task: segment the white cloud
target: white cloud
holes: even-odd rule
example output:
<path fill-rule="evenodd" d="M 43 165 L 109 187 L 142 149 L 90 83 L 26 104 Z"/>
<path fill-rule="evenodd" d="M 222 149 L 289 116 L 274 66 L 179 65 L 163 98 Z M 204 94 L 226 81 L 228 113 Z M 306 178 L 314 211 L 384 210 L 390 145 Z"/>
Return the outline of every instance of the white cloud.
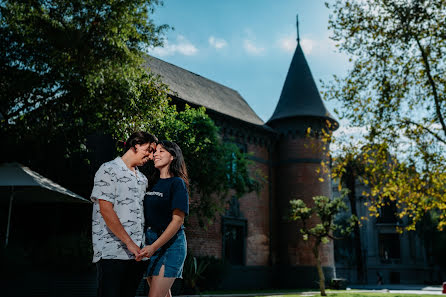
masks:
<path fill-rule="evenodd" d="M 344 148 L 350 146 L 355 147 L 359 147 L 363 146 L 364 142 L 364 137 L 368 132 L 371 128 L 369 126 L 361 127 L 356 127 L 349 125 L 348 121 L 344 120 L 340 120 L 340 128 L 333 133 L 335 141 L 331 144 L 331 150 L 334 156 L 342 154 Z"/>
<path fill-rule="evenodd" d="M 227 42 L 223 39 L 213 37 L 215 36 L 210 36 L 208 41 L 210 45 L 217 49 L 220 49 L 226 46 L 227 46 Z"/>
<path fill-rule="evenodd" d="M 166 39 L 164 46 L 165 47 L 158 47 L 154 48 L 149 51 L 152 54 L 156 56 L 161 56 L 161 57 L 173 55 L 177 53 L 188 56 L 191 56 L 197 54 L 198 50 L 194 45 L 183 36 L 178 34 L 177 38 L 177 42 L 175 44 L 171 44 Z"/>
<path fill-rule="evenodd" d="M 312 53 L 314 46 L 315 48 L 318 44 L 318 42 L 314 40 L 308 39 L 302 39 L 300 42 L 302 49 L 305 54 L 309 55 Z"/>
<path fill-rule="evenodd" d="M 258 46 L 251 40 L 247 39 L 245 39 L 243 43 L 243 46 L 245 50 L 248 54 L 255 55 L 261 55 L 265 52 L 265 48 Z"/>
<path fill-rule="evenodd" d="M 319 36 L 316 38 L 308 37 L 308 36 L 300 38 L 300 44 L 304 53 L 307 55 L 316 56 L 320 57 L 335 54 L 338 58 L 340 55 L 336 46 L 336 42 L 330 39 L 328 34 L 324 36 Z M 279 36 L 277 39 L 276 44 L 282 51 L 290 53 L 294 52 L 297 45 L 297 42 L 295 34 L 291 34 L 284 36 Z"/>
<path fill-rule="evenodd" d="M 279 38 L 278 44 L 281 49 L 286 52 L 294 52 L 296 48 L 297 44 L 297 41 L 295 37 L 291 36 L 287 36 L 280 39 Z M 300 44 L 304 53 L 307 55 L 314 53 L 314 49 L 319 50 L 319 42 L 308 38 L 304 38 L 300 40 Z"/>
<path fill-rule="evenodd" d="M 294 52 L 295 48 L 296 48 L 297 42 L 296 38 L 294 38 L 290 36 L 286 37 L 285 37 L 279 40 L 279 42 L 278 42 L 281 49 L 287 52 Z"/>

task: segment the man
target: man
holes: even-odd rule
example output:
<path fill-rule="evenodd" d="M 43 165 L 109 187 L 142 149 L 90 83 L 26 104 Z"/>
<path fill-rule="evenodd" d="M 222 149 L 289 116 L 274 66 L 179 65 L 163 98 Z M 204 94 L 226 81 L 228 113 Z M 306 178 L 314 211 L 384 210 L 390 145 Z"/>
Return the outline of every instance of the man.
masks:
<path fill-rule="evenodd" d="M 102 165 L 96 173 L 91 198 L 94 203 L 92 218 L 93 262 L 97 264 L 98 288 L 98 296 L 103 297 L 107 296 L 134 297 L 145 269 L 144 261 L 140 261 L 139 252 L 144 243 L 144 226 L 143 201 L 148 182 L 146 177 L 138 170 L 137 166 L 142 166 L 149 160 L 153 160 L 153 154 L 156 148 L 157 137 L 145 132 L 134 132 L 125 143 L 124 155 Z"/>

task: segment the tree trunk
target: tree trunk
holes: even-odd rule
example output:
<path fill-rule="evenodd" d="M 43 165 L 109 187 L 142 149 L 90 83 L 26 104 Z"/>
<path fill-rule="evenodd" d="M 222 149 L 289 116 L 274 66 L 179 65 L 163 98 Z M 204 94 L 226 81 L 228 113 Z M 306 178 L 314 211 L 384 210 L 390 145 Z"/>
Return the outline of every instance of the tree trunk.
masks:
<path fill-rule="evenodd" d="M 316 240 L 316 242 L 313 248 L 313 253 L 316 260 L 316 264 L 319 277 L 319 281 L 320 291 L 321 296 L 327 296 L 325 290 L 325 277 L 322 268 L 321 261 L 319 253 L 319 248 L 321 243 L 320 240 Z"/>
<path fill-rule="evenodd" d="M 364 264 L 361 245 L 361 239 L 360 235 L 359 222 L 356 222 L 354 229 L 354 246 L 356 257 L 357 278 L 358 282 L 364 282 Z M 347 174 L 346 181 L 345 179 L 347 189 L 349 189 L 348 197 L 349 199 L 352 214 L 358 217 L 356 205 L 356 186 L 355 188 L 356 173 L 353 168 L 347 169 L 352 171 Z"/>

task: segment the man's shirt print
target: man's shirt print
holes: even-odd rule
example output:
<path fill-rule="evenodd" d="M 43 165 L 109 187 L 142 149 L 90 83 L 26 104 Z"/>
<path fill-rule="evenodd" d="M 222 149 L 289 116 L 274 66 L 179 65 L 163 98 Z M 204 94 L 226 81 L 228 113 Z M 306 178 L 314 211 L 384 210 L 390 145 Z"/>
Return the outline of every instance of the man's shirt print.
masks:
<path fill-rule="evenodd" d="M 142 246 L 144 239 L 144 227 L 143 200 L 147 186 L 147 178 L 136 168 L 136 174 L 129 169 L 127 167 L 120 157 L 109 162 L 105 163 L 100 167 L 95 176 L 91 199 L 94 202 L 92 216 L 92 237 L 94 254 L 93 259 L 94 263 L 101 259 L 124 259 L 122 260 L 134 259 L 134 255 L 128 251 L 125 244 L 119 240 L 107 226 L 100 212 L 99 205 L 99 199 L 111 202 L 114 210 L 127 233 L 138 246 Z"/>

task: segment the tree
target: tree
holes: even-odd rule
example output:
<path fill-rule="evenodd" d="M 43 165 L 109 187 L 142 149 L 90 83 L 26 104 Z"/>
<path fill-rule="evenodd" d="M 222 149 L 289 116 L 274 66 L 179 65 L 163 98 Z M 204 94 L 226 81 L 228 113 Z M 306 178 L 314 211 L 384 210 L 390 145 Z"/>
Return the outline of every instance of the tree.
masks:
<path fill-rule="evenodd" d="M 355 225 L 357 220 L 353 215 L 348 219 L 348 223 L 344 228 L 343 225 L 333 223 L 335 216 L 347 208 L 342 197 L 337 197 L 332 200 L 325 196 L 313 196 L 314 205 L 306 205 L 304 201 L 300 199 L 290 201 L 291 207 L 291 213 L 290 218 L 294 221 L 298 221 L 301 225 L 300 231 L 304 240 L 311 240 L 312 249 L 313 255 L 316 261 L 316 265 L 319 277 L 319 283 L 321 294 L 321 296 L 326 296 L 325 289 L 325 277 L 323 273 L 319 251 L 321 244 L 326 244 L 331 240 L 338 239 L 332 234 L 335 232 L 345 235 L 351 232 Z M 316 220 L 316 224 L 312 223 Z"/>
<path fill-rule="evenodd" d="M 255 172 L 251 172 L 249 168 L 251 161 L 239 149 L 234 143 L 222 141 L 218 128 L 205 112 L 205 108 L 192 109 L 187 104 L 184 111 L 177 112 L 174 105 L 169 112 L 155 124 L 152 130 L 160 139 L 167 139 L 175 141 L 179 144 L 183 152 L 191 181 L 192 181 L 190 189 L 192 198 L 191 205 L 191 211 L 197 218 L 200 225 L 205 226 L 212 221 L 217 213 L 221 213 L 224 209 L 226 199 L 231 189 L 238 198 L 246 193 L 260 190 L 263 178 Z"/>
<path fill-rule="evenodd" d="M 146 73 L 142 67 L 144 48 L 162 45 L 162 33 L 168 28 L 166 25 L 156 26 L 149 17 L 158 1 L 154 0 L 99 1 L 87 0 L 61 1 L 2 1 L 0 5 L 0 70 L 1 92 L 0 96 L 1 132 L 11 137 L 15 136 L 18 144 L 27 135 L 39 135 L 39 139 L 50 141 L 55 138 L 66 143 L 64 147 L 66 156 L 83 149 L 85 145 L 85 136 L 98 130 L 117 135 L 122 131 L 134 128 L 138 116 L 151 119 L 160 117 L 167 106 L 167 88 L 151 75 Z"/>
<path fill-rule="evenodd" d="M 370 210 L 378 216 L 378 209 L 389 201 L 396 202 L 399 216 L 409 218 L 405 229 L 414 229 L 425 213 L 433 210 L 439 213 L 439 228 L 446 226 L 446 123 L 445 119 L 446 107 L 445 79 L 446 63 L 446 2 L 441 0 L 415 0 L 411 1 L 391 0 L 368 0 L 364 1 L 346 0 L 337 0 L 327 5 L 333 12 L 329 21 L 333 34 L 332 38 L 339 44 L 340 50 L 351 57 L 352 67 L 345 78 L 335 77 L 331 83 L 325 85 L 325 99 L 339 101 L 341 105 L 340 111 L 335 111 L 341 119 L 349 121 L 352 127 L 363 127 L 362 135 L 344 143 L 337 141 L 340 156 L 353 147 L 357 157 L 363 159 L 364 171 L 362 178 L 363 182 L 370 187 L 370 192 L 362 194 L 370 198 Z M 342 177 L 345 172 L 342 168 L 345 162 L 334 159 L 334 178 Z"/>
<path fill-rule="evenodd" d="M 358 181 L 363 172 L 363 167 L 360 161 L 355 154 L 349 154 L 347 153 L 343 155 L 345 172 L 341 176 L 340 182 L 342 187 L 345 187 L 348 191 L 347 196 L 349 201 L 351 213 L 356 217 L 358 217 L 357 204 L 356 182 Z M 354 235 L 353 240 L 356 260 L 355 263 L 357 270 L 358 281 L 364 281 L 364 262 L 362 250 L 361 245 L 361 237 L 360 230 L 359 221 L 357 221 L 353 229 L 353 233 Z"/>
<path fill-rule="evenodd" d="M 205 222 L 215 216 L 217 210 L 221 209 L 228 189 L 234 189 L 239 197 L 260 185 L 250 176 L 247 159 L 232 145 L 223 143 L 218 134 L 218 129 L 203 109 L 188 108 L 179 112 L 170 103 L 168 88 L 158 77 L 148 72 L 143 68 L 145 49 L 162 45 L 164 32 L 170 27 L 166 25 L 156 26 L 150 17 L 156 6 L 163 3 L 157 0 L 134 0 L 112 1 L 78 0 L 68 1 L 56 0 L 46 1 L 42 0 L 16 1 L 0 1 L 0 136 L 4 140 L 1 157 L 20 161 L 38 168 L 40 172 L 63 184 L 74 183 L 88 185 L 92 182 L 91 167 L 88 139 L 91 135 L 109 135 L 115 140 L 125 140 L 134 130 L 144 130 L 177 142 L 184 150 L 192 181 L 191 189 L 201 195 L 191 209 Z M 236 172 L 232 172 L 228 166 L 229 158 L 238 155 Z M 69 161 L 72 167 L 65 175 L 59 174 L 58 166 L 63 166 Z M 232 173 L 233 179 L 226 178 Z"/>

